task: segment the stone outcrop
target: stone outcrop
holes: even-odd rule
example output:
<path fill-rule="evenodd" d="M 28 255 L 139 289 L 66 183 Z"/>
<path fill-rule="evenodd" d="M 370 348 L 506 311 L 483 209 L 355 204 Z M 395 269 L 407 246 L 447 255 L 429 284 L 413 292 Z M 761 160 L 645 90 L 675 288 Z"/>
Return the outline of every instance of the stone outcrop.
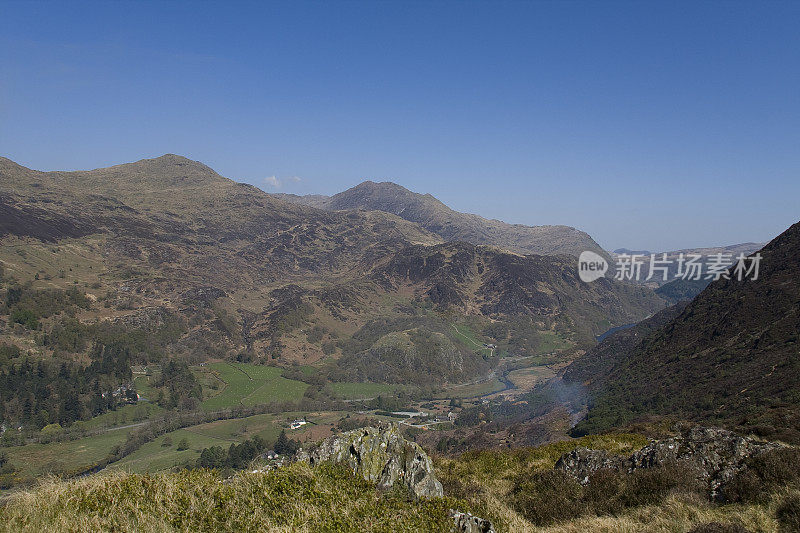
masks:
<path fill-rule="evenodd" d="M 454 531 L 457 533 L 496 533 L 490 521 L 473 515 L 469 513 L 465 513 L 454 510 L 450 510 L 449 516 L 454 520 Z"/>
<path fill-rule="evenodd" d="M 780 447 L 780 444 L 760 442 L 719 428 L 694 427 L 681 430 L 678 436 L 660 440 L 654 440 L 628 457 L 618 456 L 603 451 L 580 448 L 563 455 L 556 463 L 555 468 L 562 470 L 575 476 L 581 484 L 587 484 L 592 473 L 602 469 L 611 469 L 631 473 L 638 469 L 660 467 L 672 464 L 683 464 L 695 470 L 699 479 L 708 484 L 709 497 L 718 500 L 723 499 L 723 487 L 738 473 L 747 467 L 745 462 L 748 458 L 757 456 Z"/>
<path fill-rule="evenodd" d="M 321 442 L 317 448 L 308 451 L 299 450 L 297 460 L 306 461 L 314 465 L 325 462 L 346 465 L 355 473 L 374 483 L 381 489 L 388 489 L 399 482 L 418 498 L 443 497 L 442 485 L 435 476 L 432 461 L 419 445 L 404 438 L 396 424 L 377 427 L 367 427 L 332 436 Z"/>

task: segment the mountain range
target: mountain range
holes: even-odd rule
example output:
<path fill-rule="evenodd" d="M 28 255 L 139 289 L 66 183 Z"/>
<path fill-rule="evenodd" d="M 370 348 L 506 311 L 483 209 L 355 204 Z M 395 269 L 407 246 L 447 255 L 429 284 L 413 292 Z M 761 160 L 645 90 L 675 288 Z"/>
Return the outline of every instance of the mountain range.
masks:
<path fill-rule="evenodd" d="M 416 195 L 393 184 L 369 184 L 325 201 L 325 209 L 290 201 L 223 177 L 204 164 L 171 154 L 87 172 L 39 172 L 0 158 L 0 232 L 4 245 L 0 257 L 8 283 L 29 283 L 34 291 L 80 287 L 99 305 L 78 313 L 81 322 L 106 321 L 154 330 L 175 323 L 174 339 L 166 345 L 166 355 L 193 361 L 233 358 L 289 366 L 296 363 L 323 366 L 333 379 L 436 383 L 465 381 L 487 373 L 498 361 L 487 359 L 480 342 L 495 342 L 501 349 L 521 355 L 537 353 L 552 335 L 576 346 L 591 344 L 595 335 L 612 326 L 640 320 L 664 306 L 664 300 L 648 288 L 607 280 L 592 284 L 581 283 L 570 255 L 584 246 L 599 248 L 587 235 L 567 227 L 525 228 L 456 213 L 428 196 Z M 345 208 L 354 198 L 389 189 L 404 198 L 421 198 L 418 209 L 396 209 Z M 45 358 L 52 350 L 10 333 L 10 323 L 3 337 Z M 63 316 L 38 316 L 43 332 L 62 327 Z M 468 323 L 477 337 L 466 340 L 457 326 Z M 558 255 L 519 254 L 524 248 Z M 422 365 L 436 371 L 425 374 L 414 371 Z M 423 222 L 426 206 L 436 208 Z M 503 249 L 503 238 L 518 251 Z M 86 358 L 73 348 L 71 358 Z"/>

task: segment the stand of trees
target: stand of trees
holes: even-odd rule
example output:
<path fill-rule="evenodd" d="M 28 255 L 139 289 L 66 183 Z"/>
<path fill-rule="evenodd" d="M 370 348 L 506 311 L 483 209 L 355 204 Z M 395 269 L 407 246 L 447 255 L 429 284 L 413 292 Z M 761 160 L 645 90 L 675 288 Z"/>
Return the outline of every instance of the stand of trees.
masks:
<path fill-rule="evenodd" d="M 32 361 L 25 359 L 19 364 L 8 363 L 9 359 L 19 355 L 19 350 L 6 345 L 0 346 L 0 360 L 5 359 L 5 368 L 0 369 L 0 419 L 8 425 L 32 426 L 38 430 L 52 423 L 67 426 L 78 420 L 84 420 L 115 409 L 118 405 L 136 400 L 136 393 L 123 386 L 131 382 L 131 375 L 129 351 L 123 346 L 114 344 L 107 346 L 97 344 L 91 351 L 93 362 L 87 366 L 71 362 Z"/>
<path fill-rule="evenodd" d="M 197 461 L 196 465 L 201 468 L 222 468 L 241 469 L 245 467 L 254 459 L 267 450 L 267 444 L 260 436 L 255 436 L 251 439 L 247 440 L 240 444 L 231 444 L 227 451 L 219 446 L 204 449 Z"/>
<path fill-rule="evenodd" d="M 196 463 L 197 468 L 241 469 L 245 468 L 255 459 L 264 453 L 268 448 L 266 441 L 257 435 L 241 444 L 233 444 L 226 450 L 219 446 L 204 448 Z M 294 455 L 300 447 L 300 443 L 287 437 L 283 429 L 272 448 L 276 453 L 290 457 Z"/>

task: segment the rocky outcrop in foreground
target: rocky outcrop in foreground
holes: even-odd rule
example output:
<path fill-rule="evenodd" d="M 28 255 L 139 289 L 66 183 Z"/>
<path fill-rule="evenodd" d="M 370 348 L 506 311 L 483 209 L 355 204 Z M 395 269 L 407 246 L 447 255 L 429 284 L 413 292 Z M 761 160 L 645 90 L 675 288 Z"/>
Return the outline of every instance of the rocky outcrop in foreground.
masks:
<path fill-rule="evenodd" d="M 588 483 L 591 474 L 602 469 L 610 469 L 631 473 L 638 469 L 642 469 L 667 466 L 671 464 L 683 464 L 695 470 L 699 479 L 708 484 L 709 496 L 716 500 L 724 500 L 724 486 L 738 473 L 746 468 L 746 460 L 778 448 L 780 444 L 760 442 L 719 428 L 695 427 L 688 429 L 683 429 L 677 437 L 654 441 L 628 457 L 616 456 L 603 451 L 579 448 L 564 455 L 556 463 L 555 468 L 562 470 L 576 477 L 582 485 Z"/>
<path fill-rule="evenodd" d="M 306 461 L 313 465 L 325 462 L 346 465 L 355 473 L 376 484 L 381 489 L 387 489 L 399 482 L 418 498 L 443 497 L 442 485 L 435 476 L 432 461 L 419 445 L 404 438 L 396 424 L 378 427 L 367 427 L 332 436 L 323 441 L 313 450 L 299 450 L 297 457 L 297 461 Z"/>
<path fill-rule="evenodd" d="M 490 521 L 473 515 L 472 514 L 451 510 L 450 515 L 454 522 L 454 529 L 456 533 L 496 533 Z"/>

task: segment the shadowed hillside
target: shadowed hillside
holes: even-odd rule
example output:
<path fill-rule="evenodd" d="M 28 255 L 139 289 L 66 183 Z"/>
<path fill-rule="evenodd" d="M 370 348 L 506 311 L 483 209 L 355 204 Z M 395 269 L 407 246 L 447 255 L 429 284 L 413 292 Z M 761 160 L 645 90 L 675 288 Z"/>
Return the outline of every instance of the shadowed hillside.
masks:
<path fill-rule="evenodd" d="M 625 424 L 639 417 L 650 415 L 666 415 L 681 418 L 712 420 L 767 436 L 798 442 L 800 437 L 800 346 L 797 341 L 800 328 L 800 223 L 792 226 L 761 250 L 762 259 L 758 279 L 721 279 L 712 283 L 675 318 L 650 334 L 636 346 L 623 345 L 606 380 L 591 382 L 593 400 L 588 416 L 576 429 L 581 433 Z M 583 381 L 589 377 L 581 368 L 593 368 L 598 362 L 577 361 L 567 374 Z M 595 349 L 587 357 L 602 357 L 604 351 Z"/>

